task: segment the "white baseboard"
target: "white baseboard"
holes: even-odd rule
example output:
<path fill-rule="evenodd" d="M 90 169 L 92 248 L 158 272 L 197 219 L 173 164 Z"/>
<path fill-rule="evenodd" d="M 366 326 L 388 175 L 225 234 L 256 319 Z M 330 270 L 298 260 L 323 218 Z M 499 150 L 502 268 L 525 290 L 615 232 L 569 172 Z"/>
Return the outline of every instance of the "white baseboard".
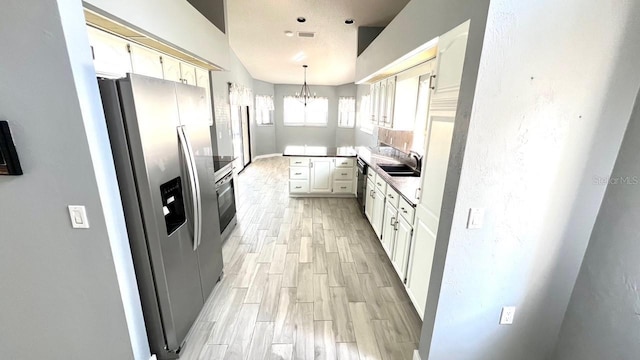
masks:
<path fill-rule="evenodd" d="M 413 356 L 413 360 L 421 360 L 421 358 L 417 349 L 415 350 L 414 351 Z"/>
<path fill-rule="evenodd" d="M 271 153 L 273 154 L 268 154 L 256 156 L 251 160 L 253 161 L 264 158 L 268 158 L 273 157 L 282 156 L 282 153 Z"/>
<path fill-rule="evenodd" d="M 155 354 L 151 356 L 150 360 L 157 360 L 157 358 Z"/>

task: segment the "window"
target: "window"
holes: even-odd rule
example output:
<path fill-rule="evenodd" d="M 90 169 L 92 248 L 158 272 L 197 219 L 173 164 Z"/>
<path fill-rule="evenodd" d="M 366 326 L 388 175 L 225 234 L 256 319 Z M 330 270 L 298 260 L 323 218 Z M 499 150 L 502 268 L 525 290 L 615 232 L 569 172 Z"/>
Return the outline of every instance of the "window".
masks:
<path fill-rule="evenodd" d="M 257 125 L 267 126 L 274 124 L 273 117 L 273 112 L 274 108 L 273 97 L 268 95 L 256 95 L 255 100 L 256 104 L 255 107 L 256 121 Z"/>
<path fill-rule="evenodd" d="M 338 126 L 345 128 L 353 128 L 355 125 L 355 112 L 356 106 L 354 97 L 339 97 L 339 109 Z"/>
<path fill-rule="evenodd" d="M 289 126 L 326 126 L 328 121 L 328 98 L 324 97 L 319 97 L 308 102 L 306 106 L 295 97 L 293 96 L 284 96 L 284 125 Z"/>
<path fill-rule="evenodd" d="M 370 99 L 371 99 L 370 95 L 362 95 L 360 102 L 359 110 L 360 130 L 362 131 L 371 134 L 373 133 L 373 126 L 371 121 L 370 106 Z"/>

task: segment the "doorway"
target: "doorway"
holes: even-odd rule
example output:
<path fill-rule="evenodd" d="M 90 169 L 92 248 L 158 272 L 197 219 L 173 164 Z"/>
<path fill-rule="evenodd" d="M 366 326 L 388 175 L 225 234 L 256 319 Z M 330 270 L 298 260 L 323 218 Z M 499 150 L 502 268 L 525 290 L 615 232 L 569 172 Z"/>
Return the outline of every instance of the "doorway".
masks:
<path fill-rule="evenodd" d="M 233 105 L 231 111 L 232 140 L 233 142 L 233 154 L 236 159 L 234 162 L 238 173 L 242 171 L 251 161 L 250 130 L 250 123 L 249 106 L 241 106 Z"/>

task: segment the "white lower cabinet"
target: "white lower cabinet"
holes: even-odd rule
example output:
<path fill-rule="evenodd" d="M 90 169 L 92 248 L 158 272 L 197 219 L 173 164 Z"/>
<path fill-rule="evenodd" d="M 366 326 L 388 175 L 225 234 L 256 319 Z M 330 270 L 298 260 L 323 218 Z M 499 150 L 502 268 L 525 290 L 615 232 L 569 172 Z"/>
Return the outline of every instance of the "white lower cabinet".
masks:
<path fill-rule="evenodd" d="M 373 182 L 369 178 L 367 181 L 365 197 L 365 215 L 371 224 L 373 222 L 373 210 L 375 202 L 375 186 Z"/>
<path fill-rule="evenodd" d="M 407 275 L 407 270 L 413 231 L 412 227 L 401 215 L 396 222 L 396 234 L 393 255 L 391 259 L 393 265 L 401 280 L 405 283 Z"/>
<path fill-rule="evenodd" d="M 371 221 L 372 226 L 378 238 L 381 238 L 382 232 L 383 227 L 384 215 L 385 193 L 376 186 L 373 192 L 374 198 L 373 209 Z"/>
<path fill-rule="evenodd" d="M 392 257 L 396 235 L 396 228 L 398 213 L 396 208 L 392 206 L 391 201 L 386 201 L 386 205 L 384 207 L 384 216 L 381 243 L 385 251 L 391 260 Z"/>
<path fill-rule="evenodd" d="M 332 179 L 333 163 L 331 158 L 315 158 L 311 159 L 310 178 L 310 192 L 315 193 L 332 193 Z"/>

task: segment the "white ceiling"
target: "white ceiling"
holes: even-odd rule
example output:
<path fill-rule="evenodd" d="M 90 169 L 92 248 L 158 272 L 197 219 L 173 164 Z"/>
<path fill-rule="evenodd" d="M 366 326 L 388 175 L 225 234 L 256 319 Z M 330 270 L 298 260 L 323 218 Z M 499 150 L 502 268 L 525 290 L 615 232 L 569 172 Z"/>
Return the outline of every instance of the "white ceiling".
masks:
<path fill-rule="evenodd" d="M 267 1 L 245 0 L 228 0 L 227 4 L 228 20 L 228 34 L 231 47 L 252 76 L 256 79 L 276 84 L 301 84 L 303 80 L 303 64 L 308 64 L 307 80 L 310 85 L 339 85 L 354 82 L 357 51 L 357 26 L 386 26 L 410 0 L 277 0 Z M 315 32 L 316 36 L 312 39 L 284 36 L 286 30 L 294 31 Z M 348 18 L 355 18 L 355 23 L 349 26 L 343 22 Z M 304 23 L 297 23 L 296 18 L 302 16 L 308 20 Z M 304 58 L 299 61 L 296 56 Z"/>

